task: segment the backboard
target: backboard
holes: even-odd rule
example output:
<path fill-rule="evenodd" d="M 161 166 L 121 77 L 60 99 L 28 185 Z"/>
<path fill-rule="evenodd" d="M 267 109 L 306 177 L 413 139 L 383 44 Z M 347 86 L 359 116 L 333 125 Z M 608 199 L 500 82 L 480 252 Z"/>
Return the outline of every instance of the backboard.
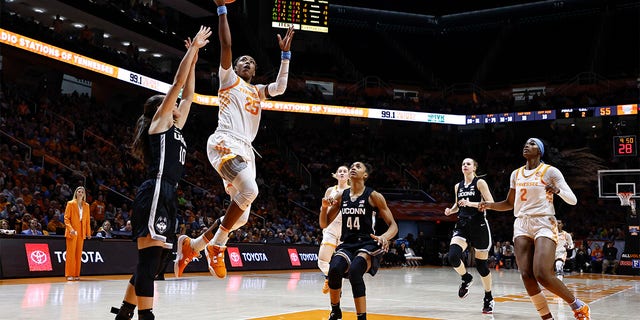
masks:
<path fill-rule="evenodd" d="M 635 195 L 631 198 L 640 198 L 640 169 L 618 169 L 616 170 L 598 170 L 598 183 L 599 197 L 606 199 L 618 199 L 617 193 L 622 192 L 631 192 Z"/>

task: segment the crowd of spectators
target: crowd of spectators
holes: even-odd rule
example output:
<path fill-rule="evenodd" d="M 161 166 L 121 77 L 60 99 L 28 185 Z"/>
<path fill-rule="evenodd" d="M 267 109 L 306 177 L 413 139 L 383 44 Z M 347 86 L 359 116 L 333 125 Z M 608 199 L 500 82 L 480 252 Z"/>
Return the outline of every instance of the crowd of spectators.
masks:
<path fill-rule="evenodd" d="M 508 175 L 520 162 L 517 145 L 529 134 L 507 127 L 464 131 L 453 127 L 422 125 L 407 127 L 404 123 L 392 122 L 363 125 L 336 124 L 329 117 L 312 121 L 305 119 L 286 125 L 279 115 L 265 114 L 267 126 L 254 144 L 263 156 L 258 162 L 260 195 L 253 208 L 249 223 L 231 235 L 231 242 L 291 243 L 319 244 L 321 235 L 315 214 L 318 205 L 318 189 L 308 184 L 324 187 L 331 183 L 330 168 L 357 160 L 371 163 L 377 172 L 369 183 L 379 188 L 422 189 L 439 202 L 452 201 L 452 186 L 457 182 L 458 160 L 472 153 L 482 165 L 479 171 L 491 180 L 492 192 L 498 198 L 508 192 Z M 99 105 L 89 97 L 76 94 L 63 95 L 54 101 L 32 98 L 17 88 L 5 86 L 0 108 L 2 115 L 0 128 L 13 138 L 0 146 L 0 218 L 6 219 L 10 229 L 19 233 L 28 228 L 24 215 L 30 215 L 37 220 L 42 231 L 52 233 L 59 231 L 64 205 L 77 185 L 85 185 L 91 209 L 93 234 L 107 234 L 104 223 L 109 222 L 112 236 L 126 236 L 131 204 L 137 184 L 145 178 L 142 165 L 128 154 L 128 145 L 133 117 Z M 195 146 L 187 165 L 187 173 L 179 188 L 180 214 L 180 233 L 196 236 L 222 215 L 228 199 L 209 166 L 202 150 L 202 129 L 194 130 L 187 127 L 187 139 Z M 623 219 L 616 211 L 617 207 L 596 198 L 593 183 L 590 187 L 577 186 L 580 203 L 577 207 L 561 206 L 557 212 L 573 225 L 574 237 L 581 238 L 616 240 L 624 238 Z M 553 148 L 561 149 L 588 146 L 598 155 L 604 156 L 606 152 L 597 137 L 579 132 L 575 127 L 551 127 L 538 123 L 550 132 L 546 135 L 555 137 Z M 495 238 L 501 241 L 510 239 L 512 216 L 490 212 L 489 217 Z M 430 254 L 422 250 L 433 244 L 423 244 L 413 248 L 418 255 Z M 291 157 L 281 157 L 288 152 L 295 154 L 296 164 L 290 163 Z M 565 175 L 570 184 L 575 171 L 567 170 Z M 309 179 L 299 170 L 300 166 L 308 170 Z"/>
<path fill-rule="evenodd" d="M 111 229 L 111 236 L 126 236 L 130 231 L 131 204 L 137 186 L 145 176 L 142 165 L 130 156 L 128 149 L 132 122 L 119 121 L 113 112 L 96 106 L 88 97 L 75 94 L 62 96 L 56 101 L 36 101 L 19 95 L 18 91 L 8 89 L 2 96 L 0 129 L 14 139 L 0 145 L 0 210 L 0 217 L 7 220 L 9 228 L 19 233 L 28 228 L 23 223 L 30 215 L 53 234 L 59 226 L 49 225 L 53 221 L 60 221 L 64 209 L 60 206 L 69 200 L 75 187 L 83 184 L 87 189 L 87 202 L 90 203 L 93 234 L 108 237 L 109 232 L 105 232 L 105 221 Z M 264 158 L 259 164 L 261 195 L 255 203 L 249 223 L 231 236 L 231 242 L 294 243 L 318 244 L 320 233 L 314 212 L 300 180 L 277 155 L 278 151 L 275 145 L 268 141 L 258 143 Z M 213 171 L 202 156 L 195 152 L 188 164 L 188 174 L 179 187 L 179 232 L 196 236 L 224 213 L 225 201 L 229 201 Z M 28 105 L 20 112 L 15 112 L 21 104 Z"/>

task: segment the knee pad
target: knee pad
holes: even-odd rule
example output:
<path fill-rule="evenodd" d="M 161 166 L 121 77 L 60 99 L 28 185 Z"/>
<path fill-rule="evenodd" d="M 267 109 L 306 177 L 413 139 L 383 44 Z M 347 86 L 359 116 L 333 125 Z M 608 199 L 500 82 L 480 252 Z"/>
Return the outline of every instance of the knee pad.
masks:
<path fill-rule="evenodd" d="M 340 289 L 342 286 L 342 279 L 345 273 L 349 269 L 349 264 L 347 260 L 342 256 L 335 255 L 331 260 L 329 264 L 328 277 L 328 283 L 330 289 Z"/>
<path fill-rule="evenodd" d="M 349 278 L 352 289 L 354 299 L 360 297 L 366 296 L 366 290 L 364 281 L 363 277 L 367 269 L 367 261 L 362 256 L 357 256 L 353 261 L 349 269 Z"/>
<path fill-rule="evenodd" d="M 561 260 L 556 260 L 555 263 L 555 271 L 560 273 L 563 272 L 564 264 L 565 263 Z"/>
<path fill-rule="evenodd" d="M 136 296 L 149 297 L 153 297 L 154 283 L 154 279 L 159 266 L 163 248 L 156 246 L 140 249 L 138 252 L 139 260 L 136 268 L 135 285 L 134 283 Z"/>
<path fill-rule="evenodd" d="M 320 260 L 318 260 L 318 265 L 319 269 L 324 273 L 322 274 L 328 275 L 329 269 L 329 262 Z"/>
<path fill-rule="evenodd" d="M 233 201 L 243 210 L 247 210 L 258 195 L 258 187 L 254 177 L 249 170 L 244 170 L 239 172 L 233 181 L 231 182 L 237 190 L 237 194 L 233 197 Z"/>
<path fill-rule="evenodd" d="M 475 259 L 476 265 L 477 270 L 479 274 L 483 277 L 485 277 L 490 274 L 490 270 L 488 267 L 487 260 L 479 259 Z"/>
<path fill-rule="evenodd" d="M 460 266 L 463 251 L 461 247 L 460 246 L 456 244 L 451 244 L 450 247 L 448 256 L 449 262 L 450 263 L 452 267 L 456 267 Z"/>
<path fill-rule="evenodd" d="M 233 182 L 236 178 L 238 174 L 248 167 L 248 165 L 244 159 L 240 156 L 236 155 L 230 159 L 224 160 L 220 166 L 219 172 L 222 178 L 227 181 Z M 233 155 L 229 155 L 222 159 L 224 159 Z"/>

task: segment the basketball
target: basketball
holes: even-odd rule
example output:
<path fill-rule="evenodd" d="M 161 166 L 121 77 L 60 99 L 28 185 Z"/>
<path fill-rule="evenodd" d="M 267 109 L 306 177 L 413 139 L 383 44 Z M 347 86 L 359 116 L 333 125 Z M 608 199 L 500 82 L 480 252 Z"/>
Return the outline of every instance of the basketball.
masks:
<path fill-rule="evenodd" d="M 225 0 L 225 4 L 230 4 L 236 1 L 234 0 Z"/>

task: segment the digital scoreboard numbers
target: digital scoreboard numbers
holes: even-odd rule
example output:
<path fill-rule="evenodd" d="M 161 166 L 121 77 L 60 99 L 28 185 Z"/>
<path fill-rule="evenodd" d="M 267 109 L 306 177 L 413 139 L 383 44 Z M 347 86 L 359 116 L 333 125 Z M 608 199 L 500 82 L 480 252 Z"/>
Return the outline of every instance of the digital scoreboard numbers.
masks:
<path fill-rule="evenodd" d="M 329 0 L 274 0 L 272 11 L 272 27 L 279 28 L 287 28 L 292 24 L 296 30 L 316 32 L 328 33 L 328 20 Z"/>
<path fill-rule="evenodd" d="M 636 135 L 626 135 L 622 136 L 613 136 L 613 150 L 614 156 L 637 156 L 637 139 Z"/>

